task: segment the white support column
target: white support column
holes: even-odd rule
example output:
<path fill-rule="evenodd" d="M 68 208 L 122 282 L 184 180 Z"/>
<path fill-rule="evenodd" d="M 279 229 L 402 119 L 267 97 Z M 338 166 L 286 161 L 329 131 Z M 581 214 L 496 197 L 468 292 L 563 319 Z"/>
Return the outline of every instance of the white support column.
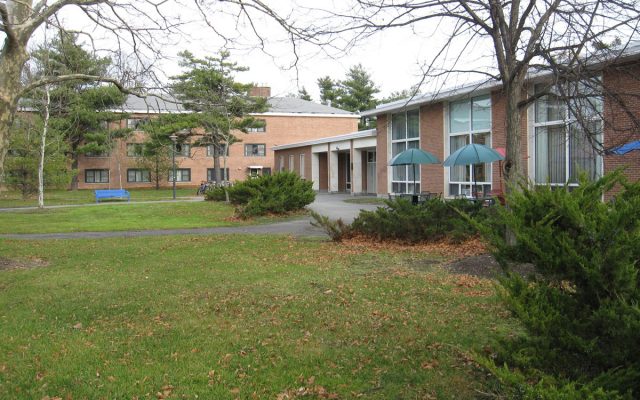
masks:
<path fill-rule="evenodd" d="M 329 192 L 339 192 L 338 180 L 339 176 L 338 161 L 338 151 L 334 150 L 330 150 L 329 155 Z"/>
<path fill-rule="evenodd" d="M 364 192 L 363 188 L 362 169 L 362 150 L 357 149 L 353 149 L 352 154 L 352 161 L 353 169 L 351 172 L 352 190 L 352 194 L 360 194 Z"/>
<path fill-rule="evenodd" d="M 312 153 L 311 166 L 311 172 L 312 186 L 313 190 L 318 191 L 320 190 L 319 184 L 320 178 L 319 154 L 320 153 Z"/>

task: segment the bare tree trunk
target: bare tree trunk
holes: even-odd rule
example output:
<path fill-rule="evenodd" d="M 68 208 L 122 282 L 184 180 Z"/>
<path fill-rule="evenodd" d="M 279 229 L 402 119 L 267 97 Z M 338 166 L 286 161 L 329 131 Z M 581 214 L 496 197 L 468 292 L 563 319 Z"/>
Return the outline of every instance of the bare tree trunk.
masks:
<path fill-rule="evenodd" d="M 48 130 L 49 121 L 50 117 L 50 90 L 48 85 L 46 85 L 45 90 L 46 98 L 45 107 L 44 124 L 41 139 L 40 157 L 38 169 L 38 208 L 44 208 L 44 169 L 46 146 L 46 142 Z"/>
<path fill-rule="evenodd" d="M 507 194 L 513 190 L 518 190 L 518 182 L 522 177 L 523 173 L 521 127 L 521 117 L 518 105 L 521 95 L 521 86 L 518 82 L 513 84 L 505 85 L 504 92 L 506 99 L 506 113 L 505 117 L 506 127 L 506 156 L 503 165 Z"/>

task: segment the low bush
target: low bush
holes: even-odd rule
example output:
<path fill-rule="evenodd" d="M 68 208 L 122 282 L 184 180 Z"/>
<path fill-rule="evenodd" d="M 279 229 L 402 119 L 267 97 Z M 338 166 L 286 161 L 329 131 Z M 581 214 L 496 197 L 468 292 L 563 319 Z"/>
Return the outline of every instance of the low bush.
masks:
<path fill-rule="evenodd" d="M 222 187 L 209 187 L 205 193 L 205 200 L 212 201 L 226 201 L 225 189 Z"/>
<path fill-rule="evenodd" d="M 566 384 L 587 385 L 640 398 L 640 268 L 640 183 L 628 184 L 619 171 L 592 182 L 583 181 L 571 191 L 544 186 L 532 188 L 525 186 L 507 196 L 509 207 L 498 209 L 498 220 L 508 228 L 515 238 L 515 246 L 490 229 L 484 232 L 494 245 L 497 258 L 505 267 L 511 258 L 525 259 L 535 266 L 535 275 L 526 280 L 514 273 L 501 281 L 505 303 L 515 317 L 521 321 L 526 333 L 520 339 L 502 342 L 498 362 L 525 371 L 539 371 Z M 615 201 L 603 202 L 603 195 L 616 185 L 621 188 Z"/>
<path fill-rule="evenodd" d="M 311 210 L 310 214 L 313 219 L 310 225 L 317 227 L 322 228 L 327 234 L 334 242 L 340 242 L 348 237 L 352 236 L 353 231 L 350 225 L 346 223 L 340 218 L 336 220 L 331 220 L 329 217 L 321 215 Z"/>
<path fill-rule="evenodd" d="M 312 182 L 301 179 L 296 173 L 288 172 L 282 172 L 271 175 L 257 177 L 238 183 L 227 189 L 231 203 L 237 206 L 238 215 L 244 218 L 269 214 L 283 214 L 302 209 L 307 205 L 313 202 L 315 198 L 315 193 L 312 188 Z"/>
<path fill-rule="evenodd" d="M 463 214 L 480 217 L 485 213 L 481 204 L 472 202 L 462 199 L 444 202 L 440 199 L 432 199 L 416 205 L 412 204 L 410 200 L 402 198 L 385 201 L 386 207 L 381 207 L 374 211 L 362 211 L 352 224 L 353 232 L 381 240 L 397 240 L 410 242 L 435 241 L 447 238 L 455 242 L 459 242 L 476 233 L 476 229 Z"/>

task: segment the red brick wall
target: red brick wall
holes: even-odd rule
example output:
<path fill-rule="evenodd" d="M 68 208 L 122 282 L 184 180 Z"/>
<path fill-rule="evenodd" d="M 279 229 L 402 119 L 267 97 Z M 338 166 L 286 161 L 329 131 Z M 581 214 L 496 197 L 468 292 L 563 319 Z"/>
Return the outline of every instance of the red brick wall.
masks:
<path fill-rule="evenodd" d="M 358 118 L 285 115 L 260 115 L 259 119 L 264 119 L 266 123 L 266 131 L 246 134 L 237 132 L 236 136 L 243 141 L 230 146 L 227 161 L 231 181 L 242 180 L 246 178 L 249 166 L 261 166 L 276 169 L 273 146 L 339 135 L 357 131 Z M 79 188 L 86 189 L 92 189 L 112 187 L 118 187 L 120 178 L 124 188 L 143 187 L 153 187 L 154 183 L 126 183 L 126 168 L 134 168 L 135 159 L 126 156 L 126 143 L 122 141 L 116 145 L 115 149 L 109 158 L 96 158 L 80 157 L 79 162 Z M 177 182 L 177 186 L 197 186 L 202 181 L 207 179 L 207 168 L 213 168 L 213 157 L 206 157 L 206 148 L 199 148 L 193 147 L 190 158 L 176 157 L 178 168 L 191 168 L 191 182 Z M 84 184 L 84 170 L 93 168 L 110 169 L 112 178 L 110 184 Z M 266 144 L 266 156 L 244 157 L 244 148 L 245 144 Z M 143 141 L 143 132 L 137 132 L 132 139 L 126 142 Z M 121 175 L 117 174 L 117 159 L 121 160 Z M 169 182 L 165 180 L 161 185 L 170 186 Z M 135 115 L 131 117 L 148 117 L 148 115 Z M 311 172 L 309 168 L 307 177 L 311 179 Z M 121 126 L 126 126 L 126 121 L 122 121 Z M 288 168 L 288 159 L 284 162 Z M 309 164 L 310 157 L 305 160 Z"/>
<path fill-rule="evenodd" d="M 604 149 L 610 149 L 631 141 L 640 140 L 640 127 L 636 123 L 640 117 L 640 63 L 636 63 L 609 68 L 603 72 L 603 85 L 605 89 L 604 108 Z M 618 168 L 625 168 L 624 173 L 630 181 L 636 181 L 640 179 L 640 151 L 633 151 L 624 155 L 604 155 L 604 172 L 608 173 Z M 619 188 L 615 188 L 607 197 L 615 195 Z"/>
<path fill-rule="evenodd" d="M 506 102 L 504 97 L 502 91 L 495 91 L 491 93 L 492 109 L 492 148 L 506 148 Z M 521 160 L 523 168 L 522 173 L 524 177 L 528 177 L 528 121 L 526 110 L 521 112 L 521 121 L 520 125 L 521 141 Z M 498 162 L 494 162 L 492 169 L 492 186 L 494 190 L 499 189 L 501 184 L 501 173 L 500 168 L 503 163 Z M 504 182 L 502 182 L 502 187 L 504 190 Z"/>
<path fill-rule="evenodd" d="M 275 151 L 276 169 L 279 167 L 278 162 L 280 156 L 284 156 L 285 171 L 289 171 L 289 157 L 293 155 L 294 159 L 294 168 L 293 172 L 300 173 L 300 155 L 304 153 L 304 175 L 305 179 L 310 180 L 312 179 L 311 171 L 312 155 L 311 150 L 311 146 L 305 146 L 292 149 L 279 150 Z"/>
<path fill-rule="evenodd" d="M 386 195 L 388 193 L 387 170 L 387 162 L 388 164 L 387 155 L 388 147 L 387 138 L 387 115 L 379 115 L 377 118 L 377 146 L 376 144 L 377 151 L 376 155 L 377 159 L 376 161 L 377 189 L 377 193 Z"/>
<path fill-rule="evenodd" d="M 444 161 L 444 115 L 443 117 L 444 108 L 443 103 L 437 103 L 420 107 L 420 144 L 421 148 L 435 155 L 441 162 Z M 421 168 L 421 191 L 427 191 L 437 193 L 443 192 L 444 178 L 444 167 L 440 164 L 424 165 Z"/>

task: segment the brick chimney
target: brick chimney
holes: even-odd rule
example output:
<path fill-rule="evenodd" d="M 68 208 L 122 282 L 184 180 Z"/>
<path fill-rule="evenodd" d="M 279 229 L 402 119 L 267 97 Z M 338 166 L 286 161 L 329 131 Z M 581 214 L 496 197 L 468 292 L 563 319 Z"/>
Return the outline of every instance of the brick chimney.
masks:
<path fill-rule="evenodd" d="M 269 98 L 271 95 L 271 88 L 267 86 L 256 86 L 252 87 L 249 93 L 250 96 L 255 97 L 260 97 Z"/>

